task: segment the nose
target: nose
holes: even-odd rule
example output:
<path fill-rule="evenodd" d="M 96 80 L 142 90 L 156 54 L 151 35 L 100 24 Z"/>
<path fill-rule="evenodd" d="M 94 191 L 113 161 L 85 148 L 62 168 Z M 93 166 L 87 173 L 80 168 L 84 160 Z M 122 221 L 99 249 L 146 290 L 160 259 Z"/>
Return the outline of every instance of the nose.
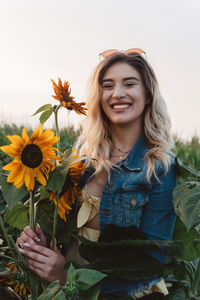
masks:
<path fill-rule="evenodd" d="M 116 99 L 119 99 L 124 97 L 125 95 L 124 87 L 121 85 L 115 85 L 115 88 L 114 86 L 112 97 Z"/>

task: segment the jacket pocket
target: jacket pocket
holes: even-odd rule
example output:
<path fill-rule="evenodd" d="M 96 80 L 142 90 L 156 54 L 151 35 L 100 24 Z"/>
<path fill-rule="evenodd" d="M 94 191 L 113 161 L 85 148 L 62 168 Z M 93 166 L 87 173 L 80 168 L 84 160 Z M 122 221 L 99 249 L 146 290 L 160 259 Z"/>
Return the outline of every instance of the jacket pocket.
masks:
<path fill-rule="evenodd" d="M 143 211 L 145 205 L 148 201 L 148 195 L 147 191 L 142 191 L 141 187 L 133 186 L 131 187 L 121 188 L 117 190 L 117 192 L 115 200 L 115 208 L 117 213 L 116 215 L 117 219 L 116 221 L 118 226 L 129 226 L 134 225 L 138 227 L 140 227 Z"/>

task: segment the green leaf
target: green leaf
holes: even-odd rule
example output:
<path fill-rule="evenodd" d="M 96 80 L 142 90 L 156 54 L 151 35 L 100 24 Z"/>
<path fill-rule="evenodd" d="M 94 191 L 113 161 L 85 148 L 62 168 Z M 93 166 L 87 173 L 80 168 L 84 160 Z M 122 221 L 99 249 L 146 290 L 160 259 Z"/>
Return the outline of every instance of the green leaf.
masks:
<path fill-rule="evenodd" d="M 53 223 L 55 206 L 53 202 L 48 199 L 43 199 L 38 202 L 36 208 L 36 222 L 39 223 L 43 231 L 50 236 L 52 235 Z M 56 235 L 57 243 L 69 243 L 71 239 L 70 231 L 71 232 L 76 232 L 76 224 L 77 222 L 76 215 L 73 209 L 72 208 L 69 215 L 67 215 L 67 222 L 66 222 L 59 217 L 59 214 L 57 217 L 57 231 Z"/>
<path fill-rule="evenodd" d="M 71 263 L 68 270 L 67 271 L 67 280 L 69 281 L 73 281 L 71 282 L 76 281 L 77 274 L 75 269 L 72 263 Z"/>
<path fill-rule="evenodd" d="M 181 218 L 177 217 L 173 234 L 173 240 L 179 240 L 183 241 L 184 245 L 183 252 L 180 258 L 184 260 L 190 261 L 200 257 L 200 243 L 195 242 L 198 238 L 199 240 L 199 236 L 195 229 L 193 229 L 193 228 L 188 231 L 187 230 L 183 223 L 180 219 Z"/>
<path fill-rule="evenodd" d="M 46 104 L 42 106 L 31 116 L 33 116 L 43 111 L 49 110 L 52 109 L 52 105 L 50 104 Z"/>
<path fill-rule="evenodd" d="M 78 269 L 76 270 L 77 276 L 76 282 L 79 284 L 80 290 L 86 290 L 100 281 L 107 276 L 107 275 L 95 270 L 85 269 Z"/>
<path fill-rule="evenodd" d="M 61 193 L 62 190 L 68 173 L 61 165 L 59 165 L 53 170 L 55 171 L 51 172 L 49 178 L 46 188 L 51 191 L 58 191 L 56 192 Z"/>
<path fill-rule="evenodd" d="M 77 237 L 81 242 L 79 249 L 80 255 L 90 263 L 89 268 L 94 269 L 111 276 L 129 279 L 146 278 L 158 275 L 160 275 L 176 264 L 176 257 L 180 255 L 182 251 L 183 243 L 180 241 L 145 240 L 139 239 L 139 233 L 142 237 L 142 234 L 140 230 L 134 226 L 130 226 L 130 228 L 124 228 L 111 224 L 109 224 L 101 235 L 98 242 L 93 242 L 81 237 Z M 150 249 L 159 252 L 170 255 L 168 257 L 169 262 L 165 264 L 162 264 L 147 253 Z M 127 239 L 116 240 L 117 238 L 112 232 L 116 231 L 112 229 L 117 226 L 119 233 L 119 238 L 123 238 L 123 234 L 127 229 L 127 233 L 124 235 Z M 103 241 L 102 235 L 107 238 L 107 242 Z M 112 241 L 112 235 L 115 240 Z M 108 238 L 109 233 L 110 230 L 110 237 Z M 136 236 L 137 240 L 133 240 Z M 160 247 L 165 248 L 165 251 Z M 105 234 L 106 230 L 108 233 Z"/>
<path fill-rule="evenodd" d="M 191 181 L 189 182 L 183 183 L 176 187 L 173 194 L 174 195 L 173 200 L 174 206 L 176 213 L 180 218 L 186 227 L 188 231 L 195 226 L 200 223 L 200 182 L 195 181 Z"/>
<path fill-rule="evenodd" d="M 83 291 L 80 291 L 81 299 L 82 300 L 98 300 L 98 298 L 100 291 L 100 284 L 98 283 L 88 289 Z"/>
<path fill-rule="evenodd" d="M 13 227 L 15 227 L 21 230 L 22 230 L 28 225 L 29 225 L 29 207 L 21 203 L 17 203 L 14 207 L 6 212 L 4 219 L 5 222 Z"/>
<path fill-rule="evenodd" d="M 54 299 L 53 297 L 53 300 L 67 300 L 66 296 L 63 290 L 60 290 L 56 295 Z"/>
<path fill-rule="evenodd" d="M 175 171 L 178 176 L 186 178 L 188 177 L 195 176 L 193 177 L 198 177 L 200 175 L 199 172 L 198 172 L 191 168 L 187 166 L 176 156 L 175 159 Z"/>
<path fill-rule="evenodd" d="M 2 193 L 4 198 L 7 203 L 9 208 L 12 208 L 16 203 L 21 201 L 25 196 L 29 194 L 29 193 L 24 184 L 22 187 L 18 188 L 15 187 L 12 183 L 8 183 L 7 180 L 7 178 L 4 174 L 0 175 L 0 181 Z"/>
<path fill-rule="evenodd" d="M 167 296 L 166 295 L 164 299 L 169 300 L 185 300 L 186 298 L 186 296 L 184 290 L 180 289 L 182 288 L 178 288 L 172 291 L 170 291 L 170 292 Z"/>
<path fill-rule="evenodd" d="M 52 300 L 53 296 L 58 292 L 61 287 L 60 288 L 59 280 L 57 280 L 55 281 L 48 285 L 48 286 L 44 291 L 37 299 L 38 300 Z"/>
<path fill-rule="evenodd" d="M 52 234 L 53 224 L 54 214 L 55 206 L 53 202 L 48 199 L 45 199 L 38 202 L 36 208 L 36 221 L 41 227 L 44 232 L 50 235 Z"/>
<path fill-rule="evenodd" d="M 53 110 L 51 109 L 47 110 L 45 110 L 41 115 L 39 119 L 40 119 L 41 124 L 43 124 L 49 119 L 53 112 Z"/>
<path fill-rule="evenodd" d="M 60 164 L 57 166 L 56 167 L 52 173 L 51 171 L 49 178 L 46 188 L 51 191 L 56 191 L 59 193 L 61 193 L 64 184 L 68 173 L 69 167 L 73 157 L 73 154 L 70 149 L 69 151 L 65 151 L 64 155 Z"/>

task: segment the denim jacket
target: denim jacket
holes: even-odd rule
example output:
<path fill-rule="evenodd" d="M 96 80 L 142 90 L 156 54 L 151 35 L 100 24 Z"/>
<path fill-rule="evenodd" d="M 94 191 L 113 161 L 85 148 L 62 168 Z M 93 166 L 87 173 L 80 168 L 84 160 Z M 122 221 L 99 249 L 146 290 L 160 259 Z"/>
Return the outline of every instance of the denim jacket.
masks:
<path fill-rule="evenodd" d="M 156 172 L 160 182 L 152 176 L 151 183 L 146 180 L 147 163 L 144 156 L 147 150 L 147 143 L 145 134 L 143 133 L 126 159 L 117 163 L 118 168 L 111 169 L 110 179 L 105 184 L 101 199 L 99 212 L 100 232 L 109 224 L 114 224 L 125 227 L 134 225 L 141 229 L 145 234 L 147 239 L 156 239 L 171 240 L 175 222 L 175 214 L 172 201 L 172 196 L 173 190 L 177 184 L 174 168 L 174 155 L 169 151 L 170 159 L 169 169 L 166 175 L 163 165 L 157 160 L 155 164 Z M 161 280 L 161 277 L 152 278 L 137 280 L 113 279 L 105 279 L 102 284 L 101 292 L 105 293 L 120 292 L 124 292 L 130 295 L 145 289 L 149 289 L 156 283 Z M 82 184 L 86 184 L 87 180 L 92 176 L 93 170 L 89 168 L 87 172 L 83 175 Z M 151 255 L 161 262 L 164 262 L 165 258 L 162 254 L 156 253 L 151 253 Z"/>

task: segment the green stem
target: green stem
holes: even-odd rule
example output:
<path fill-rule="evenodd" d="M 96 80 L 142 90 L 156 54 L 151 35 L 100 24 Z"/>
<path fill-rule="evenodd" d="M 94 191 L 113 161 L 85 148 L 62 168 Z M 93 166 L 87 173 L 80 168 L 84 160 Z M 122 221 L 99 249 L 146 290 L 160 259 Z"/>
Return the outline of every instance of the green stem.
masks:
<path fill-rule="evenodd" d="M 33 195 L 33 191 L 30 191 L 30 201 L 29 212 L 30 222 L 30 226 L 34 232 L 34 202 Z"/>
<path fill-rule="evenodd" d="M 21 253 L 18 249 L 12 237 L 12 236 L 9 235 L 9 236 L 11 243 L 12 246 L 18 255 L 18 256 L 20 259 L 24 267 L 27 268 L 27 265 Z"/>
<path fill-rule="evenodd" d="M 53 227 L 52 238 L 52 244 L 51 246 L 54 251 L 55 237 L 56 237 L 57 223 L 58 206 L 59 198 L 59 194 L 57 191 L 56 196 L 56 205 L 54 213 Z M 56 134 L 59 138 L 58 142 L 57 143 L 57 147 L 59 151 L 58 155 L 60 156 L 60 136 L 58 122 L 58 111 L 61 106 L 62 108 L 62 105 L 58 105 L 54 111 L 55 116 L 55 120 Z"/>
<path fill-rule="evenodd" d="M 55 120 L 56 134 L 59 138 L 58 142 L 57 143 L 57 148 L 59 151 L 59 156 L 60 154 L 60 149 L 61 151 L 60 146 L 60 136 L 58 122 L 58 111 L 61 106 L 62 108 L 62 105 L 58 105 L 54 111 L 55 116 Z"/>
<path fill-rule="evenodd" d="M 11 248 L 12 248 L 12 247 L 9 237 L 7 233 L 7 231 L 4 225 L 4 222 L 1 216 L 0 217 L 0 223 L 4 236 L 8 246 Z"/>
<path fill-rule="evenodd" d="M 14 262 L 21 267 L 22 271 L 24 267 L 23 264 L 22 264 L 16 259 L 14 259 L 14 258 L 4 254 L 0 254 L 0 258 L 2 258 L 3 260 L 3 258 L 8 260 L 12 262 Z"/>
<path fill-rule="evenodd" d="M 195 273 L 194 279 L 191 284 L 191 289 L 193 296 L 199 295 L 198 294 L 200 287 L 200 259 Z"/>
<path fill-rule="evenodd" d="M 32 291 L 31 299 L 34 300 L 38 299 L 37 298 L 37 279 L 36 281 L 37 275 L 35 273 L 31 272 L 31 274 L 29 276 L 30 287 Z M 30 191 L 30 199 L 29 214 L 30 222 L 30 226 L 34 232 L 35 227 L 35 223 L 34 210 L 34 202 L 33 191 Z"/>
<path fill-rule="evenodd" d="M 52 246 L 51 246 L 54 251 L 54 249 L 55 240 L 57 227 L 57 222 L 58 206 L 59 198 L 59 194 L 57 191 L 56 198 L 56 206 L 54 212 L 54 218 L 53 225 L 52 240 Z"/>

